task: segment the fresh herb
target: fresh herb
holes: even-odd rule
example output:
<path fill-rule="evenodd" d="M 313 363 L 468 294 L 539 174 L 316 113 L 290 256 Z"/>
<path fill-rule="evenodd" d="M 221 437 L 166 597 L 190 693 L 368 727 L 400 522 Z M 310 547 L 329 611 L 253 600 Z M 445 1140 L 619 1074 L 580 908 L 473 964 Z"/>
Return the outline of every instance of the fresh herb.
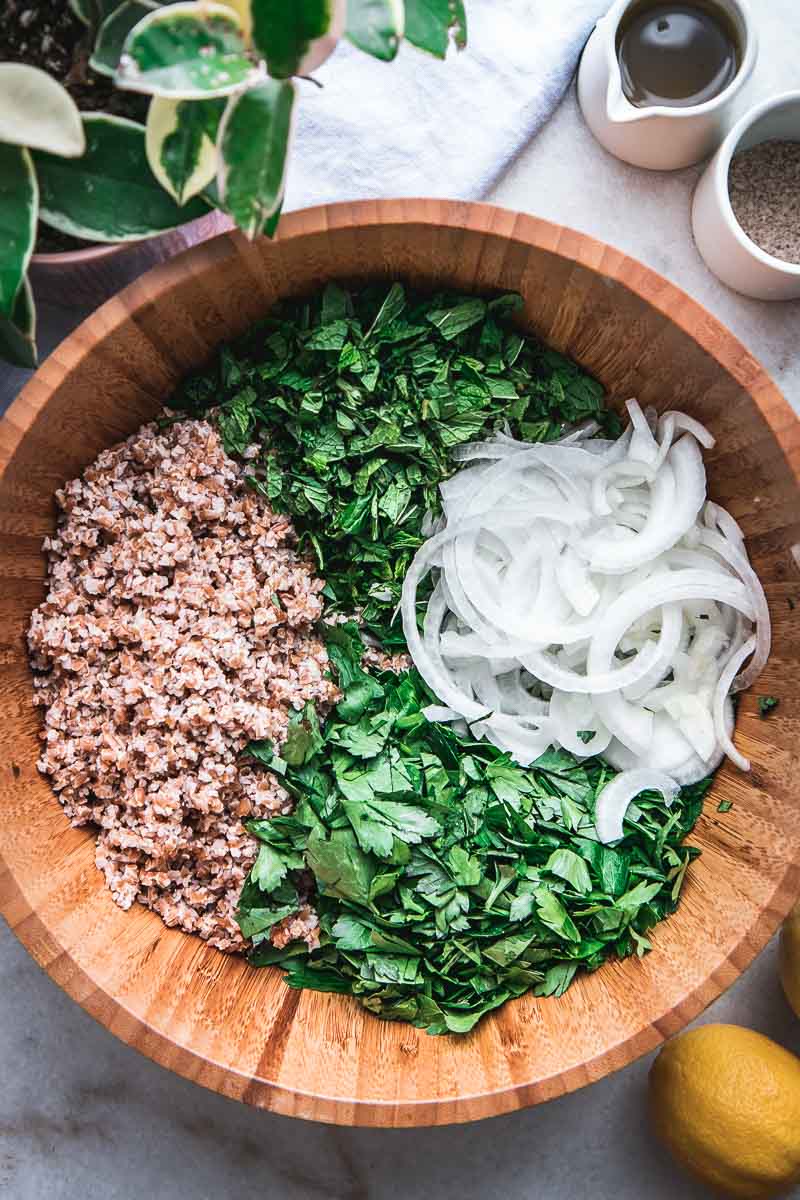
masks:
<path fill-rule="evenodd" d="M 262 452 L 251 464 L 250 485 L 267 497 L 274 510 L 291 513 L 302 547 L 314 555 L 326 582 L 327 612 L 354 615 L 390 649 L 404 646 L 402 634 L 391 622 L 407 567 L 423 540 L 424 513 L 438 511 L 438 486 L 453 470 L 452 449 L 460 443 L 489 436 L 507 423 L 518 436 L 533 441 L 553 440 L 566 425 L 593 416 L 612 434 L 618 430 L 617 416 L 602 409 L 603 388 L 571 361 L 521 334 L 512 320 L 522 300 L 507 294 L 490 301 L 446 293 L 422 297 L 395 283 L 351 293 L 329 283 L 321 297 L 284 304 L 238 342 L 222 351 L 218 364 L 186 382 L 176 404 L 198 416 L 215 407 L 226 450 L 237 455 L 258 441 Z"/>
<path fill-rule="evenodd" d="M 766 718 L 772 711 L 778 707 L 780 700 L 772 696 L 762 696 L 758 698 L 759 715 L 762 719 Z"/>
<path fill-rule="evenodd" d="M 729 800 L 721 800 L 717 806 L 717 812 L 723 814 L 729 812 L 733 807 L 733 802 Z"/>
<path fill-rule="evenodd" d="M 432 699 L 418 673 L 368 675 L 361 666 L 362 648 L 356 623 L 322 628 L 342 686 L 343 700 L 321 730 L 301 713 L 278 758 L 264 743 L 250 744 L 252 757 L 274 771 L 298 802 L 293 815 L 248 825 L 262 844 L 237 914 L 243 933 L 253 938 L 252 963 L 282 965 L 289 986 L 352 994 L 372 1012 L 385 1018 L 407 1020 L 431 1033 L 467 1033 L 484 1014 L 529 990 L 540 996 L 563 994 L 579 969 L 594 971 L 609 957 L 643 953 L 649 946 L 646 931 L 676 908 L 687 865 L 698 852 L 681 844 L 699 816 L 708 781 L 685 790 L 670 811 L 657 794 L 643 794 L 629 810 L 624 839 L 612 848 L 598 843 L 594 825 L 594 799 L 610 773 L 600 759 L 577 760 L 563 751 L 549 750 L 532 768 L 523 769 L 490 744 L 460 736 L 450 726 L 428 722 L 421 710 Z M 269 923 L 293 911 L 308 868 L 316 880 L 321 945 L 314 952 L 298 941 L 278 950 L 268 943 Z"/>

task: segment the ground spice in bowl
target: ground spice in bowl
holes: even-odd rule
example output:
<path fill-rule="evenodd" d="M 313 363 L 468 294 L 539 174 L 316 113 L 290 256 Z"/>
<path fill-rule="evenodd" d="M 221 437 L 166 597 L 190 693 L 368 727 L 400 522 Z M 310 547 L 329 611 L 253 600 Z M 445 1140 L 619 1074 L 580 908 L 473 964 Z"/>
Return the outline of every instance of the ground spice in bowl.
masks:
<path fill-rule="evenodd" d="M 728 179 L 729 194 L 734 214 L 745 234 L 764 251 L 788 263 L 800 264 L 800 141 L 782 140 L 769 140 L 735 154 L 731 161 Z"/>

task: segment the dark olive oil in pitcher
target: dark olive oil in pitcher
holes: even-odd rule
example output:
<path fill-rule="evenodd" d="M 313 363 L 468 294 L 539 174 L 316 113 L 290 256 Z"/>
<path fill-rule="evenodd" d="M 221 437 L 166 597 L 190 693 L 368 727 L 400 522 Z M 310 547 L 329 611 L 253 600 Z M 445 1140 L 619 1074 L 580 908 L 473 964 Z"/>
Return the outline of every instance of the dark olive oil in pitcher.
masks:
<path fill-rule="evenodd" d="M 650 0 L 641 0 L 631 6 L 621 22 L 617 38 L 617 51 L 623 91 L 629 101 L 638 107 L 657 106 L 687 107 L 701 104 L 719 95 L 735 78 L 741 62 L 741 46 L 737 32 L 728 14 L 716 4 L 702 0 L 692 3 L 655 3 Z"/>

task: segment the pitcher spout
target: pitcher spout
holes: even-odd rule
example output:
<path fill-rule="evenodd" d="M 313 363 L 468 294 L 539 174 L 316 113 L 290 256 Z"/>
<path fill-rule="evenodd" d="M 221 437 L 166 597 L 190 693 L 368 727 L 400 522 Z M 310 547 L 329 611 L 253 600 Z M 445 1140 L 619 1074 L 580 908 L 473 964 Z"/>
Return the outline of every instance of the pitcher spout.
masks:
<path fill-rule="evenodd" d="M 617 67 L 610 75 L 606 98 L 606 112 L 608 120 L 615 124 L 628 123 L 641 120 L 650 115 L 647 111 L 632 105 L 623 92 L 620 74 Z"/>
<path fill-rule="evenodd" d="M 652 114 L 631 104 L 624 92 L 617 52 L 617 37 L 620 24 L 633 0 L 616 0 L 607 13 L 597 24 L 595 34 L 607 77 L 607 85 L 605 98 L 606 118 L 610 124 L 617 125 L 640 121 Z"/>

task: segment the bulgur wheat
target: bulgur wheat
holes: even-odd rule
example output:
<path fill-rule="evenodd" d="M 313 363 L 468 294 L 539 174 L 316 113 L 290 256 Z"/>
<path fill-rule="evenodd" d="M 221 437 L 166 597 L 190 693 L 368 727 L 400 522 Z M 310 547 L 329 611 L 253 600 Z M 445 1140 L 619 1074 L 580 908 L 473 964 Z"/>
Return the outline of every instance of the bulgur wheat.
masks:
<path fill-rule="evenodd" d="M 212 424 L 191 419 L 165 427 L 150 423 L 124 443 L 102 452 L 94 464 L 55 495 L 62 512 L 56 536 L 47 539 L 49 593 L 32 617 L 28 636 L 38 704 L 44 708 L 43 749 L 38 769 L 47 774 L 72 824 L 98 826 L 96 859 L 118 904 L 127 909 L 136 899 L 159 913 L 166 924 L 194 932 L 226 952 L 244 947 L 234 915 L 241 888 L 256 855 L 256 842 L 243 827 L 243 820 L 290 811 L 292 801 L 271 775 L 238 763 L 249 739 L 284 740 L 289 714 L 311 700 L 324 710 L 337 694 L 327 674 L 327 652 L 312 628 L 322 611 L 321 582 L 296 550 L 293 525 L 243 482 L 247 466 L 229 459 Z M 292 935 L 316 943 L 316 915 L 307 905 L 289 923 Z"/>

